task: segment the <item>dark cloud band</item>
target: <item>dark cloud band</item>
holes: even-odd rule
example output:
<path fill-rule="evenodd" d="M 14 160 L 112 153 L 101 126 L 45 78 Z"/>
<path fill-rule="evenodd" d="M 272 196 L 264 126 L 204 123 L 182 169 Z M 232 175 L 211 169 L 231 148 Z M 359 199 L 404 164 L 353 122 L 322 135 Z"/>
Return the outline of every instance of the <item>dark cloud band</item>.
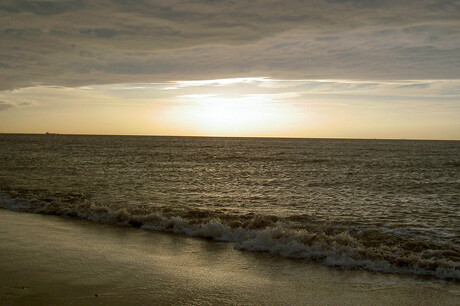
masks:
<path fill-rule="evenodd" d="M 72 0 L 62 1 L 42 0 L 8 0 L 0 3 L 0 86 L 2 90 L 41 84 L 73 86 L 97 84 L 163 81 L 183 79 L 202 79 L 249 76 L 270 76 L 275 78 L 422 79 L 458 79 L 460 69 L 460 6 L 454 1 L 376 1 L 345 0 L 341 1 L 273 1 L 222 1 Z"/>

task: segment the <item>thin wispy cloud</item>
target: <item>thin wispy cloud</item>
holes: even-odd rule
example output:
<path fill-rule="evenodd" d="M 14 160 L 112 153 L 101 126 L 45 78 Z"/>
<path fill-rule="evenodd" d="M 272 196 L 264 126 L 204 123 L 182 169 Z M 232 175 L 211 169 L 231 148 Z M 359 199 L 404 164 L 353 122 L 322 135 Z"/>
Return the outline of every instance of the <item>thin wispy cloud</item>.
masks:
<path fill-rule="evenodd" d="M 14 105 L 10 103 L 4 101 L 0 101 L 0 111 L 4 111 L 10 109 L 14 107 Z"/>
<path fill-rule="evenodd" d="M 15 108 L 25 107 L 34 105 L 36 103 L 35 101 L 26 99 L 27 100 L 21 99 L 17 100 L 7 101 L 0 101 L 0 111 L 3 111 Z"/>
<path fill-rule="evenodd" d="M 208 80 L 186 81 L 174 81 L 170 83 L 174 86 L 169 86 L 164 89 L 173 89 L 190 87 L 207 86 L 224 86 L 240 84 L 251 84 L 265 82 L 272 82 L 272 80 L 267 77 L 250 77 L 248 78 L 238 78 L 218 79 Z"/>

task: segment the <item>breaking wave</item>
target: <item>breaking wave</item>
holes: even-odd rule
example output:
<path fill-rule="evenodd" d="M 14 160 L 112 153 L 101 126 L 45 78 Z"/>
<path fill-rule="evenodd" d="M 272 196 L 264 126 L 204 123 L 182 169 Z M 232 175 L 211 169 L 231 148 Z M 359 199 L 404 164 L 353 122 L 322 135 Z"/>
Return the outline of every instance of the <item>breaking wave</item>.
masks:
<path fill-rule="evenodd" d="M 116 207 L 96 203 L 86 199 L 83 195 L 74 193 L 38 196 L 32 192 L 8 190 L 0 192 L 0 208 L 16 211 L 73 217 L 108 224 L 132 226 L 150 230 L 174 233 L 232 243 L 239 250 L 271 253 L 278 256 L 316 261 L 328 266 L 347 268 L 361 268 L 369 271 L 418 275 L 460 281 L 460 250 L 455 246 L 429 241 L 412 236 L 380 229 L 368 229 L 350 225 L 338 224 L 317 220 L 313 216 L 305 215 L 282 218 L 268 215 L 217 213 L 204 210 L 174 209 L 167 207 L 140 206 Z"/>

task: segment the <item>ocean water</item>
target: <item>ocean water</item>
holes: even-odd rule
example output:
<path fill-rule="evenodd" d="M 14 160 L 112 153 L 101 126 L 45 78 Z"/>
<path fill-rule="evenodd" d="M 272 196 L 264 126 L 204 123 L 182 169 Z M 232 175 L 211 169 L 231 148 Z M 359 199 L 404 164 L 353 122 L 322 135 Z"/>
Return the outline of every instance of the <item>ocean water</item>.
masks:
<path fill-rule="evenodd" d="M 230 138 L 38 135 L 4 135 L 0 137 L 0 207 L 16 211 L 58 215 L 110 224 L 132 226 L 151 230 L 175 233 L 231 243 L 239 250 L 265 252 L 278 256 L 316 261 L 328 266 L 344 269 L 362 269 L 379 272 L 418 275 L 460 281 L 460 141 L 438 141 Z"/>

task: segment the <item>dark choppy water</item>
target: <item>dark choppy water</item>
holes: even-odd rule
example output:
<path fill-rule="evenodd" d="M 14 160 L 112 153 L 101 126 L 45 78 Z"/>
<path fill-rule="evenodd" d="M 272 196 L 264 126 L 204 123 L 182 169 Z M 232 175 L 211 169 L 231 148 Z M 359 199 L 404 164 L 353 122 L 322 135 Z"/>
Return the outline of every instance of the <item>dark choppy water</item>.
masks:
<path fill-rule="evenodd" d="M 95 136 L 35 135 L 0 135 L 0 206 L 12 210 L 72 216 L 106 223 L 125 224 L 149 229 L 180 233 L 233 243 L 242 250 L 261 251 L 277 255 L 318 261 L 331 266 L 359 268 L 375 271 L 428 275 L 442 278 L 460 280 L 460 141 L 420 141 L 220 138 Z"/>

